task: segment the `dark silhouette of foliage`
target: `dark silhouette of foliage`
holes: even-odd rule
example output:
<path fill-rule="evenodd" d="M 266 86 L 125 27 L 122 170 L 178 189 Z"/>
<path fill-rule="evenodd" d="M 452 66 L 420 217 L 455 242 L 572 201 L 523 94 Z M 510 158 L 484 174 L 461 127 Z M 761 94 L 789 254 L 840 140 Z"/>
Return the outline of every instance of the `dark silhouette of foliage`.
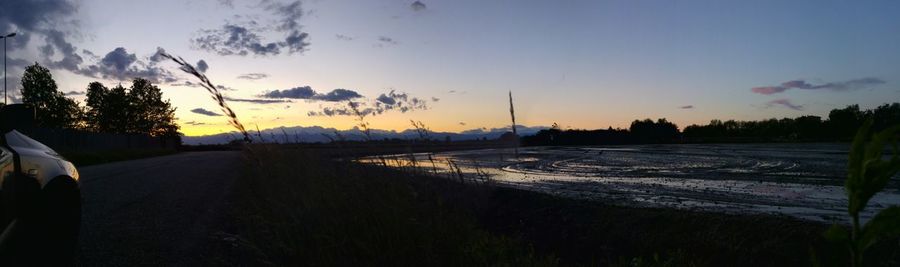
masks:
<path fill-rule="evenodd" d="M 88 108 L 86 114 L 88 128 L 98 132 L 140 134 L 148 134 L 152 136 L 177 136 L 179 128 L 175 122 L 174 114 L 175 110 L 167 100 L 162 100 L 162 91 L 146 79 L 138 78 L 133 80 L 132 86 L 127 89 L 120 85 L 110 89 L 97 82 L 90 83 L 88 87 L 86 104 Z"/>
<path fill-rule="evenodd" d="M 900 125 L 890 127 L 880 132 L 872 133 L 873 120 L 866 120 L 860 127 L 852 144 L 848 162 L 848 175 L 845 185 L 845 190 L 848 197 L 848 214 L 851 218 L 852 224 L 849 232 L 845 227 L 835 224 L 825 233 L 825 237 L 832 242 L 844 244 L 848 247 L 851 255 L 851 266 L 863 266 L 865 251 L 879 242 L 900 236 L 900 206 L 891 206 L 883 209 L 865 224 L 861 224 L 859 213 L 865 209 L 869 200 L 878 193 L 884 189 L 890 179 L 900 171 L 900 153 L 897 142 L 900 135 Z M 840 115 L 850 118 L 859 114 L 858 107 L 852 106 L 840 112 L 847 112 Z M 886 147 L 891 147 L 891 157 L 885 161 L 886 156 L 884 152 Z"/>
<path fill-rule="evenodd" d="M 771 119 L 759 121 L 728 121 L 712 120 L 708 125 L 692 125 L 685 128 L 683 132 L 683 136 L 686 142 L 774 142 L 797 141 L 850 141 L 854 136 L 855 130 L 862 126 L 864 122 L 870 119 L 874 121 L 872 129 L 876 131 L 887 129 L 890 125 L 900 123 L 900 102 L 891 104 L 885 104 L 871 110 L 860 110 L 859 105 L 851 105 L 844 108 L 831 110 L 826 121 L 817 116 L 804 116 L 796 118 Z"/>
<path fill-rule="evenodd" d="M 23 104 L 36 109 L 36 122 L 41 126 L 55 128 L 78 128 L 82 126 L 81 121 L 82 111 L 77 102 L 71 99 L 65 97 L 63 93 L 59 90 L 48 69 L 36 63 L 27 67 L 22 77 L 21 82 L 22 87 L 21 92 Z"/>
<path fill-rule="evenodd" d="M 678 138 L 679 132 L 677 125 L 668 121 L 664 118 L 660 118 L 655 122 L 648 118 L 642 121 L 638 120 L 633 121 L 629 129 L 632 136 L 637 142 L 644 143 L 669 143 L 674 141 Z"/>

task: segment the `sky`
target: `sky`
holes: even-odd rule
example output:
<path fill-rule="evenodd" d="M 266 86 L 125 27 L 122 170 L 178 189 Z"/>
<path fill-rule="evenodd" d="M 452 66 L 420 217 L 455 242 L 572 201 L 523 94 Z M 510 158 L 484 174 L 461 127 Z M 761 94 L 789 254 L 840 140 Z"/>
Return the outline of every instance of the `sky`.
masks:
<path fill-rule="evenodd" d="M 227 95 L 236 114 L 246 127 L 319 126 L 346 129 L 358 125 L 346 101 L 357 103 L 372 128 L 392 130 L 410 129 L 410 120 L 421 121 L 438 132 L 509 126 L 508 93 L 514 94 L 517 124 L 543 127 L 556 123 L 566 128 L 627 128 L 633 119 L 666 118 L 682 127 L 715 119 L 749 120 L 814 115 L 826 117 L 829 110 L 855 104 L 868 109 L 900 98 L 900 1 L 630 1 L 378 0 L 356 1 L 318 0 L 293 1 L 161 0 L 154 1 L 56 0 L 8 0 L 0 3 L 0 31 L 18 33 L 8 40 L 10 94 L 18 90 L 18 78 L 26 65 L 37 62 L 50 68 L 61 90 L 82 103 L 88 82 L 127 86 L 135 76 L 153 80 L 175 107 L 182 133 L 192 136 L 234 131 L 207 92 L 173 63 L 157 56 L 163 50 L 198 66 Z"/>

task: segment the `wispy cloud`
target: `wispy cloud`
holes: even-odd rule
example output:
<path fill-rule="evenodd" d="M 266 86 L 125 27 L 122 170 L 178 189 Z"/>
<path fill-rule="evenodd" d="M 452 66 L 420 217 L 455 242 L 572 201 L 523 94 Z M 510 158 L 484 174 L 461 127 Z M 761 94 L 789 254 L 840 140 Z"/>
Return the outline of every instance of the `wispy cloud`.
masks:
<path fill-rule="evenodd" d="M 786 99 L 775 99 L 777 100 L 773 100 L 766 103 L 766 107 L 782 106 L 783 107 L 795 110 L 800 111 L 804 109 L 804 105 L 799 105 L 793 104 L 790 100 Z"/>
<path fill-rule="evenodd" d="M 687 105 L 683 106 L 680 106 L 679 109 L 692 109 L 695 107 L 692 105 Z"/>
<path fill-rule="evenodd" d="M 257 104 L 274 104 L 285 103 L 289 103 L 292 101 L 280 99 L 254 99 L 242 98 L 224 97 L 225 100 L 237 102 L 241 102 Z"/>
<path fill-rule="evenodd" d="M 795 80 L 784 82 L 780 85 L 776 86 L 767 86 L 750 88 L 752 92 L 760 94 L 768 95 L 780 93 L 792 89 L 816 90 L 823 89 L 834 91 L 845 91 L 862 89 L 886 83 L 885 81 L 877 78 L 869 77 L 856 79 L 846 81 L 825 83 L 826 84 L 814 85 L 809 83 L 804 80 Z"/>
<path fill-rule="evenodd" d="M 222 116 L 221 114 L 211 111 L 201 108 L 196 108 L 191 110 L 189 110 L 193 113 L 199 114 L 207 116 Z"/>
<path fill-rule="evenodd" d="M 263 73 L 246 73 L 248 74 L 244 74 L 237 76 L 237 79 L 256 80 L 267 78 L 270 75 Z"/>
<path fill-rule="evenodd" d="M 352 41 L 354 39 L 353 37 L 341 34 L 336 34 L 336 38 L 339 40 L 348 41 Z"/>
<path fill-rule="evenodd" d="M 64 94 L 64 95 L 69 96 L 85 95 L 86 93 L 83 91 L 70 91 L 65 93 Z"/>

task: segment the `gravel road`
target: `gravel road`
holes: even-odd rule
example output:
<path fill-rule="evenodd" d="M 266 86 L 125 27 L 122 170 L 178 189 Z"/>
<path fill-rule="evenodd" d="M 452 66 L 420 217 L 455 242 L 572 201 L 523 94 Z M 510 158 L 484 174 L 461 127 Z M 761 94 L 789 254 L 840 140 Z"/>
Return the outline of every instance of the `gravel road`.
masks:
<path fill-rule="evenodd" d="M 207 248 L 213 240 L 211 236 L 223 223 L 226 196 L 241 170 L 240 153 L 231 151 L 192 152 L 152 158 L 119 162 L 80 168 L 83 203 L 83 214 L 79 253 L 79 264 L 85 266 L 132 266 L 137 265 L 170 266 L 175 265 L 190 266 L 202 263 Z"/>

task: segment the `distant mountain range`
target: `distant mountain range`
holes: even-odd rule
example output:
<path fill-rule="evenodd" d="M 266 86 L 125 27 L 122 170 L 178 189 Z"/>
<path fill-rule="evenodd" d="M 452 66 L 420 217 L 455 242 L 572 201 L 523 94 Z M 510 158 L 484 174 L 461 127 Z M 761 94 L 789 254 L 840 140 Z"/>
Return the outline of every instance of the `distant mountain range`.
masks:
<path fill-rule="evenodd" d="M 315 126 L 306 127 L 302 126 L 283 127 L 261 130 L 259 134 L 255 131 L 251 131 L 251 135 L 255 142 L 260 142 L 260 134 L 262 141 L 267 143 L 302 142 L 309 143 L 322 142 L 329 142 L 333 139 L 338 140 L 342 138 L 346 140 L 365 140 L 365 134 L 357 127 L 346 130 L 340 130 Z M 444 140 L 448 138 L 455 141 L 466 140 L 473 140 L 485 138 L 490 139 L 496 139 L 506 132 L 511 132 L 510 128 L 480 128 L 457 132 L 428 132 L 429 138 L 433 140 Z M 187 145 L 214 144 L 223 144 L 235 139 L 240 139 L 241 135 L 237 131 L 219 134 L 198 136 L 184 136 L 181 141 Z M 373 139 L 406 139 L 410 140 L 419 138 L 419 134 L 413 128 L 402 131 L 371 129 L 370 134 Z M 532 135 L 543 129 L 547 129 L 550 127 L 538 126 L 531 127 L 518 125 L 516 130 L 520 136 Z"/>

